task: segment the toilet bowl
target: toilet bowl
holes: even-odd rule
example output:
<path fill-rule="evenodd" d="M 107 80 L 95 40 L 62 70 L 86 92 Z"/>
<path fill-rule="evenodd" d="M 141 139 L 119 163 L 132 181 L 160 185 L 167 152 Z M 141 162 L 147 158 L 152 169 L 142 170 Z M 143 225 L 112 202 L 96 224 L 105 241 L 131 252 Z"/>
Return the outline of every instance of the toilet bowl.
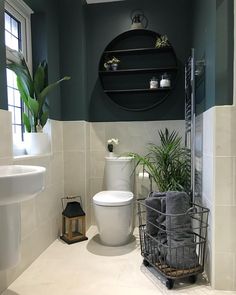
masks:
<path fill-rule="evenodd" d="M 120 246 L 126 244 L 130 239 L 131 235 L 133 231 L 133 193 L 128 191 L 101 191 L 93 197 L 95 218 L 99 233 L 102 244 L 109 246 Z"/>
<path fill-rule="evenodd" d="M 106 164 L 105 171 L 105 186 L 107 190 L 97 193 L 93 198 L 93 203 L 96 222 L 100 236 L 100 239 L 103 244 L 109 246 L 120 246 L 126 244 L 129 240 L 133 231 L 133 202 L 134 196 L 131 190 L 133 183 L 132 170 L 133 172 L 132 157 L 105 157 Z"/>

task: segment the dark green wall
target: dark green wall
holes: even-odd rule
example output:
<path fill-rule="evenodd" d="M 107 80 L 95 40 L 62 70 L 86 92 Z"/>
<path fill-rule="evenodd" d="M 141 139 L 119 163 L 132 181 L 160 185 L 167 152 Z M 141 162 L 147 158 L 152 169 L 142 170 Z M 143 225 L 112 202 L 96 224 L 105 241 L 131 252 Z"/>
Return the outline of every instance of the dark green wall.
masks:
<path fill-rule="evenodd" d="M 106 121 L 157 120 L 183 119 L 184 109 L 184 89 L 183 66 L 191 47 L 195 47 L 197 58 L 206 58 L 206 69 L 205 76 L 197 91 L 198 111 L 201 112 L 215 105 L 232 104 L 233 93 L 233 0 L 180 0 L 176 1 L 170 0 L 135 0 L 89 5 L 84 4 L 84 0 L 26 0 L 26 2 L 35 12 L 32 18 L 33 58 L 34 66 L 44 59 L 48 61 L 49 68 L 48 75 L 50 83 L 65 75 L 70 75 L 72 79 L 64 83 L 49 96 L 50 107 L 50 117 L 54 119 L 71 120 Z M 181 72 L 177 87 L 163 104 L 149 111 L 139 112 L 126 111 L 114 106 L 103 92 L 98 77 L 98 64 L 102 53 L 107 44 L 116 36 L 129 29 L 131 23 L 129 16 L 131 11 L 137 8 L 143 9 L 149 21 L 149 29 L 162 34 L 167 34 L 175 50 L 181 66 Z M 0 89 L 1 93 L 0 102 L 0 108 L 7 109 L 5 63 L 3 0 L 0 0 Z"/>
<path fill-rule="evenodd" d="M 60 66 L 59 43 L 59 16 L 58 5 L 57 0 L 25 0 L 26 3 L 33 9 L 34 13 L 32 16 L 32 44 L 33 68 L 37 67 L 38 63 L 44 60 L 46 60 L 48 64 L 48 80 L 50 84 L 60 78 Z M 61 118 L 61 106 L 60 91 L 60 87 L 57 87 L 49 96 L 48 98 L 50 109 L 49 108 L 50 118 L 60 120 Z"/>
<path fill-rule="evenodd" d="M 229 105 L 233 103 L 233 72 L 234 40 L 234 0 L 217 0 L 216 3 L 216 62 L 215 60 L 216 68 L 216 88 L 215 105 Z"/>
<path fill-rule="evenodd" d="M 90 5 L 86 6 L 86 15 L 87 71 L 87 104 L 90 121 L 128 121 L 184 119 L 184 63 L 190 51 L 191 45 L 191 1 L 187 0 L 180 0 L 176 1 L 170 0 L 161 1 L 153 0 L 135 0 L 131 1 L 117 2 L 102 4 Z M 129 30 L 131 24 L 130 13 L 137 8 L 142 9 L 149 21 L 148 29 L 155 31 L 161 34 L 167 34 L 176 52 L 180 66 L 180 73 L 177 85 L 167 100 L 157 107 L 147 111 L 138 112 L 126 111 L 112 104 L 109 99 L 103 92 L 98 76 L 98 64 L 103 51 L 110 41 L 115 37 L 125 31 Z"/>
<path fill-rule="evenodd" d="M 6 83 L 6 55 L 4 37 L 4 1 L 2 0 L 0 0 L 0 109 L 4 109 L 7 110 L 7 102 Z"/>
<path fill-rule="evenodd" d="M 233 0 L 195 0 L 194 3 L 193 42 L 193 46 L 195 49 L 197 59 L 201 59 L 204 58 L 206 63 L 205 70 L 205 75 L 198 81 L 196 94 L 197 104 L 197 112 L 200 113 L 216 105 L 230 105 L 233 101 L 233 50 L 234 52 L 233 35 L 234 28 L 233 21 Z"/>
<path fill-rule="evenodd" d="M 67 75 L 71 76 L 71 80 L 61 85 L 62 109 L 62 120 L 89 120 L 87 111 L 86 84 L 86 51 L 85 44 L 84 11 L 84 4 L 79 0 L 74 0 L 66 1 L 60 0 L 60 43 L 61 65 L 61 75 Z"/>

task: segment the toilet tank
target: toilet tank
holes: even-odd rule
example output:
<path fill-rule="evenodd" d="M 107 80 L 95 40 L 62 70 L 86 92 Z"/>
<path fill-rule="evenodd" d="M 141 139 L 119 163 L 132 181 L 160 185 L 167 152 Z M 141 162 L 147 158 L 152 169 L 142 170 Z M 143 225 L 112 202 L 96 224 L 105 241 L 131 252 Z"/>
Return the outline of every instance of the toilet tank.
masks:
<path fill-rule="evenodd" d="M 131 157 L 105 157 L 106 164 L 105 167 L 105 184 L 106 190 L 128 191 L 133 191 L 133 184 L 134 180 L 133 173 L 134 166 L 133 165 L 133 158 Z"/>

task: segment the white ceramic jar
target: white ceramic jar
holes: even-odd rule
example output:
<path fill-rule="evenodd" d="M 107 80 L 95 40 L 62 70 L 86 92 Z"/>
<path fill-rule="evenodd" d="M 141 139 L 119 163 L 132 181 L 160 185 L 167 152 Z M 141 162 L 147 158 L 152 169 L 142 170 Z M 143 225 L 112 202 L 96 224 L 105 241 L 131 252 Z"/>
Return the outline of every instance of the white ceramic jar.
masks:
<path fill-rule="evenodd" d="M 153 77 L 150 81 L 150 89 L 157 89 L 158 87 L 158 82 L 157 78 Z"/>
<path fill-rule="evenodd" d="M 163 73 L 160 83 L 160 87 L 162 88 L 166 88 L 171 87 L 171 81 L 169 76 L 166 72 L 164 75 Z"/>

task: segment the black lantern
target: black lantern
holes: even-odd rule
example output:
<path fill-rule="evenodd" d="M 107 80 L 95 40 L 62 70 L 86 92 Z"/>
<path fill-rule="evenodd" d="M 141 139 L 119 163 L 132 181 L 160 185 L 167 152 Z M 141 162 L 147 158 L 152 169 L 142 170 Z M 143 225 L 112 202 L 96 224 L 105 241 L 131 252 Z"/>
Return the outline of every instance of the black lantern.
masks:
<path fill-rule="evenodd" d="M 60 238 L 67 243 L 70 244 L 86 240 L 88 239 L 85 234 L 86 229 L 85 226 L 85 213 L 82 208 L 80 203 L 81 203 L 81 197 L 67 197 L 61 199 L 62 201 L 62 206 L 63 210 L 62 215 L 62 234 Z M 80 202 L 74 201 L 70 201 L 76 199 L 79 198 Z M 64 202 L 67 201 L 67 203 L 65 209 L 64 208 Z"/>

